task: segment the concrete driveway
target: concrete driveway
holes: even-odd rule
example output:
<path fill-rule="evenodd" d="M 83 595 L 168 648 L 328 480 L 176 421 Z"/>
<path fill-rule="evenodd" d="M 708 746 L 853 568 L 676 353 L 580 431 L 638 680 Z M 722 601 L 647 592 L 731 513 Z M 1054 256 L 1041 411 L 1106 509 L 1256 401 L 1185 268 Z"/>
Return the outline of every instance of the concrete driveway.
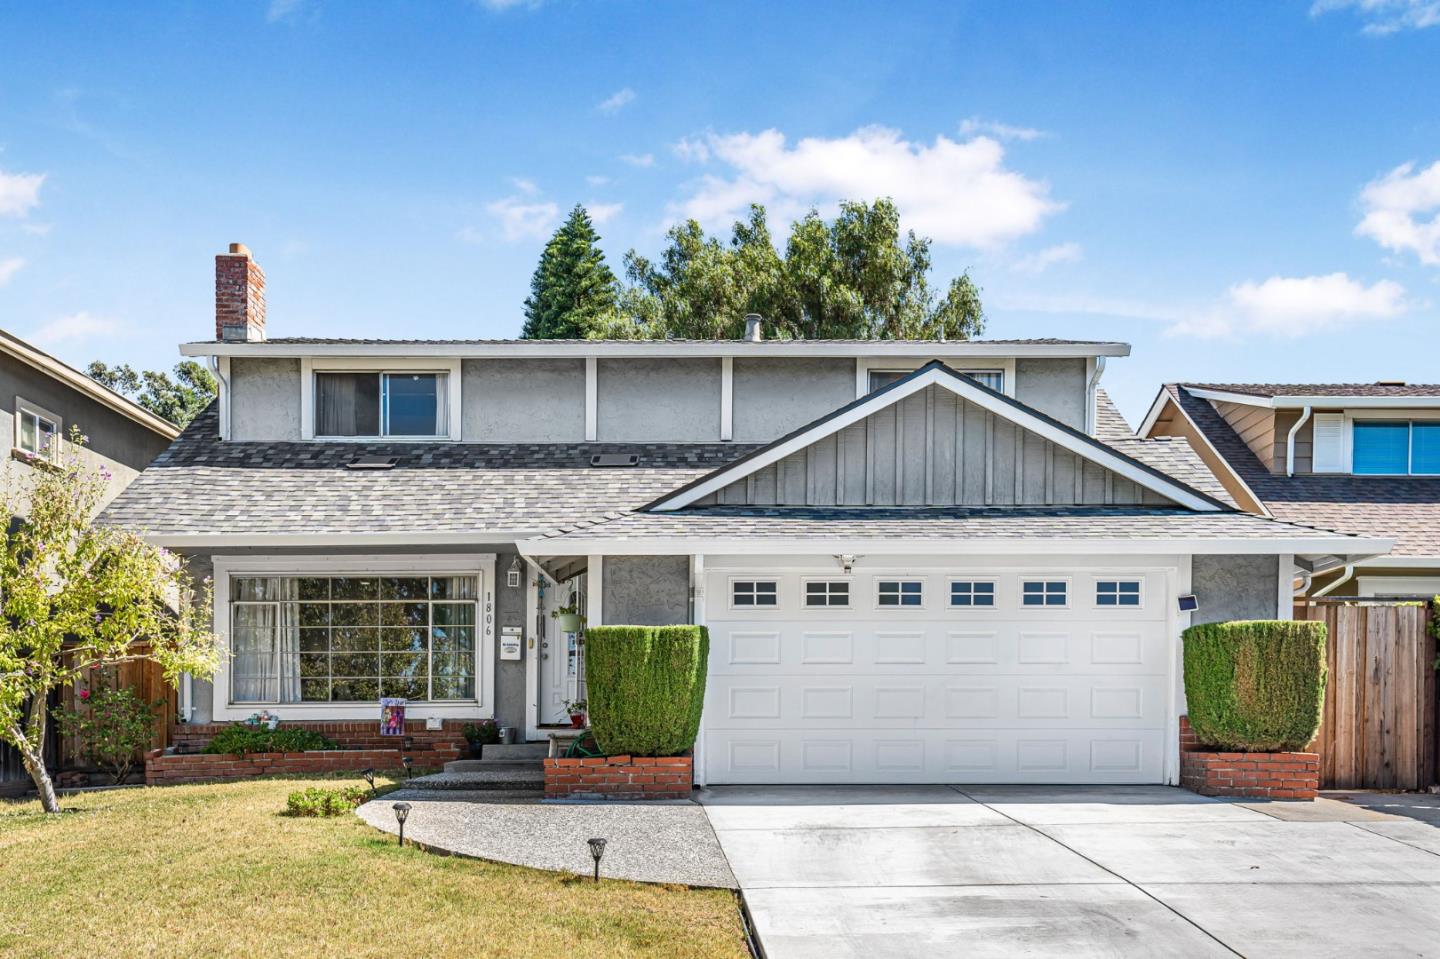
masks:
<path fill-rule="evenodd" d="M 1208 799 L 1170 787 L 714 787 L 698 794 L 748 904 L 766 959 L 798 959 L 1059 956 L 1211 957 L 1440 956 L 1440 827 L 1424 820 L 1433 809 L 1420 796 L 1399 816 L 1329 799 L 1310 803 L 1241 803 Z"/>

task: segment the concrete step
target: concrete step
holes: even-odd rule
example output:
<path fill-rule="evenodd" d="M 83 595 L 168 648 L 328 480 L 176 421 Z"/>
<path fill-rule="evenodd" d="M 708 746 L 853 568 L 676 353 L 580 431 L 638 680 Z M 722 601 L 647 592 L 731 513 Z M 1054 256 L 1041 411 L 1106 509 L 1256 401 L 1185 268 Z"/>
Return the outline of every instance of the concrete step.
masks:
<path fill-rule="evenodd" d="M 405 789 L 422 790 L 441 790 L 445 791 L 462 790 L 484 791 L 493 790 L 526 790 L 543 789 L 544 777 L 542 767 L 538 763 L 515 769 L 487 769 L 479 771 L 457 772 L 447 772 L 414 778 L 405 783 Z"/>
<path fill-rule="evenodd" d="M 464 773 L 482 771 L 515 770 L 534 770 L 538 772 L 542 769 L 541 757 L 518 759 L 498 759 L 486 758 L 478 760 L 466 759 L 444 763 L 443 771 L 447 773 Z"/>
<path fill-rule="evenodd" d="M 484 760 L 542 759 L 546 757 L 548 749 L 548 743 L 540 743 L 504 744 L 484 745 L 482 756 Z"/>

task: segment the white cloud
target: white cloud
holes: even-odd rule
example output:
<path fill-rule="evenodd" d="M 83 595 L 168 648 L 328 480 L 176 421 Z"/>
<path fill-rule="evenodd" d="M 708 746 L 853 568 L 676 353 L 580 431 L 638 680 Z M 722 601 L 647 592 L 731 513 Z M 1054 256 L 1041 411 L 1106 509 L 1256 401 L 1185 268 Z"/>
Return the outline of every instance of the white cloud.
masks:
<path fill-rule="evenodd" d="M 710 150 L 704 138 L 690 137 L 685 137 L 672 145 L 671 149 L 675 156 L 684 162 L 699 163 L 706 163 L 710 157 Z"/>
<path fill-rule="evenodd" d="M 1383 36 L 1407 30 L 1418 30 L 1440 25 L 1440 0 L 1315 0 L 1310 9 L 1311 16 L 1317 16 L 1337 10 L 1352 9 L 1364 20 L 1363 32 L 1370 35 Z"/>
<path fill-rule="evenodd" d="M 971 116 L 960 123 L 959 132 L 961 136 L 968 137 L 979 135 L 989 135 L 1001 140 L 1010 140 L 1031 141 L 1048 136 L 1046 132 L 1035 128 L 1015 126 Z"/>
<path fill-rule="evenodd" d="M 1365 186 L 1360 198 L 1364 216 L 1356 228 L 1357 234 L 1372 238 L 1388 249 L 1399 252 L 1411 251 L 1426 265 L 1440 265 L 1440 160 L 1416 172 L 1414 163 L 1405 163 Z"/>
<path fill-rule="evenodd" d="M 623 211 L 624 203 L 604 203 L 591 201 L 585 204 L 585 208 L 594 224 L 601 225 L 612 219 Z"/>
<path fill-rule="evenodd" d="M 26 223 L 21 225 L 22 231 L 29 234 L 39 236 L 47 236 L 53 229 L 54 224 L 48 223 Z"/>
<path fill-rule="evenodd" d="M 1083 249 L 1079 243 L 1065 242 L 1021 257 L 1012 264 L 1011 269 L 1017 272 L 1030 273 L 1040 273 L 1057 264 L 1080 261 L 1083 257 Z"/>
<path fill-rule="evenodd" d="M 591 186 L 602 186 L 607 185 L 610 181 L 609 177 L 602 175 L 587 175 L 585 178 L 586 183 Z"/>
<path fill-rule="evenodd" d="M 696 181 L 691 197 L 671 207 L 672 215 L 695 218 L 715 230 L 727 226 L 753 202 L 765 203 L 776 218 L 796 215 L 813 206 L 829 210 L 841 199 L 870 200 L 887 195 L 895 200 L 905 226 L 941 244 L 986 248 L 994 247 L 1038 230 L 1045 218 L 1065 207 L 1049 198 L 1048 185 L 1004 167 L 1004 147 L 995 139 L 982 136 L 961 143 L 940 135 L 931 145 L 903 140 L 898 130 L 869 126 L 841 138 L 804 138 L 791 145 L 779 130 L 708 136 L 705 145 L 714 159 L 731 167 L 732 177 L 706 175 Z"/>
<path fill-rule="evenodd" d="M 494 12 L 505 12 L 509 10 L 518 8 L 535 9 L 542 5 L 543 0 L 476 0 L 479 5 Z"/>
<path fill-rule="evenodd" d="M 520 196 L 512 196 L 490 203 L 485 209 L 499 221 L 503 238 L 509 242 L 527 239 L 545 239 L 559 219 L 560 212 L 555 202 L 545 201 L 528 202 Z"/>
<path fill-rule="evenodd" d="M 287 19 L 298 13 L 305 5 L 306 0 L 271 0 L 267 8 L 266 21 L 272 23 Z"/>
<path fill-rule="evenodd" d="M 54 344 L 98 337 L 113 336 L 123 331 L 123 324 L 113 318 L 97 316 L 85 311 L 81 311 L 53 320 L 29 334 L 27 339 L 40 344 Z"/>
<path fill-rule="evenodd" d="M 643 154 L 627 154 L 621 155 L 619 159 L 623 162 L 636 167 L 645 168 L 652 167 L 655 161 L 654 155 L 650 153 Z"/>
<path fill-rule="evenodd" d="M 625 87 L 610 96 L 598 104 L 596 108 L 602 113 L 614 114 L 636 99 L 636 92 L 631 88 Z"/>
<path fill-rule="evenodd" d="M 534 181 L 527 178 L 517 177 L 511 177 L 510 182 L 520 193 L 531 196 L 535 195 L 539 193 L 539 187 Z"/>
<path fill-rule="evenodd" d="M 22 217 L 39 204 L 39 190 L 46 178 L 46 174 L 11 174 L 0 170 L 0 216 L 11 216 Z"/>
<path fill-rule="evenodd" d="M 1393 281 L 1381 280 L 1368 286 L 1342 272 L 1304 277 L 1271 277 L 1261 282 L 1247 281 L 1231 287 L 1223 301 L 1213 308 L 1171 325 L 1171 334 L 1211 337 L 1257 333 L 1280 337 L 1298 337 L 1344 324 L 1352 326 L 1396 316 L 1408 310 L 1404 288 Z"/>
<path fill-rule="evenodd" d="M 0 259 L 0 287 L 4 286 L 25 266 L 26 260 L 19 257 L 8 258 Z"/>
<path fill-rule="evenodd" d="M 10 257 L 8 258 L 0 258 L 0 287 L 5 287 L 28 262 L 22 257 Z"/>

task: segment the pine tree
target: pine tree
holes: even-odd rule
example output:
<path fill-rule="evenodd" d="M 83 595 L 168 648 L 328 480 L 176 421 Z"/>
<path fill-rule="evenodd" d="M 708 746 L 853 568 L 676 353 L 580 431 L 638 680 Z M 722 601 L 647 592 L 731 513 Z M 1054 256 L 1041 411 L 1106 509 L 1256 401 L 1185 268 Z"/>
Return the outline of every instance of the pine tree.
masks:
<path fill-rule="evenodd" d="M 578 204 L 546 245 L 532 279 L 531 294 L 525 301 L 525 322 L 521 336 L 528 339 L 579 339 L 600 337 L 614 321 L 618 302 L 618 284 L 599 247 L 599 237 L 585 208 Z"/>

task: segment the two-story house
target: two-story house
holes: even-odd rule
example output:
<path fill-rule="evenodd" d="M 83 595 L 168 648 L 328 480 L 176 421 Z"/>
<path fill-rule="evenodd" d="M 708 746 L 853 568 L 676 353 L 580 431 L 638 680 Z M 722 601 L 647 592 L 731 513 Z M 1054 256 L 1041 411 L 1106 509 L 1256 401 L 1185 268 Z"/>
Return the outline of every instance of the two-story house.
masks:
<path fill-rule="evenodd" d="M 1097 387 L 1107 361 L 1129 354 L 1125 343 L 1044 340 L 942 341 L 768 341 L 757 317 L 743 341 L 366 340 L 267 337 L 262 271 L 238 245 L 218 258 L 215 336 L 181 347 L 217 370 L 222 395 L 108 510 L 105 521 L 133 525 L 215 577 L 215 625 L 231 653 L 212 683 L 191 682 L 184 702 L 195 721 L 239 719 L 265 708 L 288 721 L 375 720 L 378 696 L 406 697 L 411 718 L 495 717 L 537 739 L 583 689 L 582 648 L 551 613 L 574 603 L 591 623 L 706 623 L 713 643 L 696 778 L 720 782 L 1175 782 L 1178 766 L 1178 632 L 1192 621 L 1289 616 L 1292 570 L 1344 565 L 1388 550 L 1386 537 L 1342 535 L 1244 512 L 1183 440 L 1135 438 Z"/>
<path fill-rule="evenodd" d="M 106 470 L 105 501 L 111 500 L 180 434 L 175 426 L 23 340 L 0 329 L 0 433 L 11 438 L 11 451 L 0 463 L 0 482 L 16 503 L 23 498 L 24 486 L 35 470 L 52 468 L 71 454 L 89 468 Z M 0 795 L 25 789 L 30 781 L 17 751 L 0 743 Z M 62 758 L 57 747 L 58 736 L 52 734 L 47 750 L 48 762 L 53 766 Z M 68 438 L 73 426 L 89 439 L 83 447 L 73 447 Z"/>
<path fill-rule="evenodd" d="M 1440 595 L 1440 386 L 1381 382 L 1369 384 L 1167 384 L 1158 394 L 1141 428 L 1142 436 L 1186 438 L 1243 510 L 1287 521 L 1395 540 L 1389 554 L 1333 569 L 1299 570 L 1308 595 L 1394 596 L 1407 597 Z"/>

